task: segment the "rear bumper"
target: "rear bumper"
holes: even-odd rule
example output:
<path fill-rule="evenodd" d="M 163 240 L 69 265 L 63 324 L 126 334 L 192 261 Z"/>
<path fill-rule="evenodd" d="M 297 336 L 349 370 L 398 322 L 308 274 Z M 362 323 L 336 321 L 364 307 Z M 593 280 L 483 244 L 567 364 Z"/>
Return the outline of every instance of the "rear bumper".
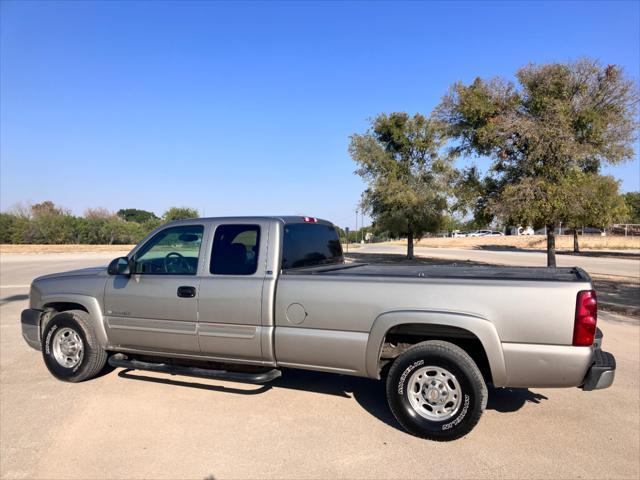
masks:
<path fill-rule="evenodd" d="M 586 391 L 590 391 L 607 388 L 611 386 L 615 377 L 616 363 L 615 358 L 611 353 L 603 351 L 599 348 L 594 349 L 594 362 L 587 372 L 582 389 Z"/>
<path fill-rule="evenodd" d="M 41 310 L 31 309 L 27 309 L 22 311 L 21 317 L 22 335 L 28 345 L 37 350 L 41 350 L 40 333 L 40 319 L 43 312 Z"/>

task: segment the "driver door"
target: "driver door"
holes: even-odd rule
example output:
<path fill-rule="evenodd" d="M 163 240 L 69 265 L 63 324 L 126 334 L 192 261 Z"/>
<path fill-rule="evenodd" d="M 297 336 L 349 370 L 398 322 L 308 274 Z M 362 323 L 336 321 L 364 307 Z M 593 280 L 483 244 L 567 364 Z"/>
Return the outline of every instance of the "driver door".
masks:
<path fill-rule="evenodd" d="M 199 353 L 198 341 L 196 332 L 198 300 L 201 246 L 204 233 L 204 225 L 181 225 L 162 229 L 148 240 L 134 255 L 131 276 L 109 276 L 105 290 L 105 326 L 111 346 L 124 349 L 195 354 Z"/>

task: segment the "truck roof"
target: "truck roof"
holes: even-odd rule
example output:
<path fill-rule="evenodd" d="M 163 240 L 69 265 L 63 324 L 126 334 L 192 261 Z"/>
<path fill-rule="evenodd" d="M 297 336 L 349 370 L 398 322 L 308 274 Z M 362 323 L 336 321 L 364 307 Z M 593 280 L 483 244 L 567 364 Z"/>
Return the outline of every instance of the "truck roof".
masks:
<path fill-rule="evenodd" d="M 262 220 L 272 220 L 279 221 L 285 224 L 299 224 L 304 223 L 321 224 L 333 226 L 334 224 L 327 220 L 315 217 L 308 216 L 278 215 L 269 215 L 265 216 L 234 216 L 212 217 L 203 217 L 180 220 L 176 220 L 168 223 L 173 224 L 177 224 L 190 223 L 199 221 L 203 222 L 218 221 L 239 221 L 248 222 Z"/>

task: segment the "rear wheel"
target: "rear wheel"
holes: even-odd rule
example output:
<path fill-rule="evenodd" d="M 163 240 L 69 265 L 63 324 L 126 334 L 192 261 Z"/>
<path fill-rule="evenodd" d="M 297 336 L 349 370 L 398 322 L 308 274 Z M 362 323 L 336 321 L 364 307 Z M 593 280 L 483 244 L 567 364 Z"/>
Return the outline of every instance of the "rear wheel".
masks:
<path fill-rule="evenodd" d="M 391 366 L 387 380 L 387 398 L 391 409 L 398 422 L 413 435 L 434 440 L 443 441 L 452 440 L 463 436 L 472 430 L 479 420 L 486 406 L 487 398 L 486 384 L 476 364 L 465 351 L 453 344 L 442 341 L 427 341 L 415 345 L 398 357 Z"/>
<path fill-rule="evenodd" d="M 73 310 L 56 314 L 46 325 L 42 335 L 42 351 L 45 364 L 51 373 L 60 380 L 71 382 L 80 382 L 95 377 L 105 365 L 107 358 L 107 354 L 100 346 L 90 321 L 89 313 L 79 310 Z"/>

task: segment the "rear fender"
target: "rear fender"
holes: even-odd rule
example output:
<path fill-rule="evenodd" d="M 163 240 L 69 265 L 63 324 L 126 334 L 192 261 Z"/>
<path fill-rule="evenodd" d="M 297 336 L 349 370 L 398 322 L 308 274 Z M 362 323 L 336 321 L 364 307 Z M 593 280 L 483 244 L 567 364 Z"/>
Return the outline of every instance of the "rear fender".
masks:
<path fill-rule="evenodd" d="M 506 382 L 506 371 L 501 342 L 493 324 L 485 318 L 467 313 L 442 311 L 416 310 L 402 310 L 383 313 L 377 317 L 370 332 L 366 353 L 366 365 L 367 375 L 372 378 L 380 378 L 379 361 L 386 333 L 392 328 L 404 324 L 412 324 L 439 325 L 455 327 L 466 330 L 475 335 L 481 342 L 488 359 L 494 386 L 504 386 Z"/>

